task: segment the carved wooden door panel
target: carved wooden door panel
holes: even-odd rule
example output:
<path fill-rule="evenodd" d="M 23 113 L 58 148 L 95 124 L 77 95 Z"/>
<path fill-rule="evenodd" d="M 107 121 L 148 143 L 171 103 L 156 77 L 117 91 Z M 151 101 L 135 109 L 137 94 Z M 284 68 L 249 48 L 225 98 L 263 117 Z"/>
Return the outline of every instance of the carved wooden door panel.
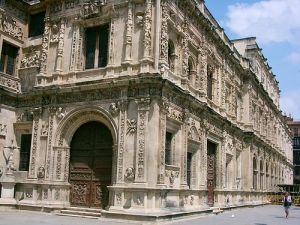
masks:
<path fill-rule="evenodd" d="M 207 195 L 208 200 L 208 204 L 209 206 L 213 206 L 214 204 L 214 191 L 216 184 L 216 175 L 215 171 L 216 157 L 216 144 L 209 142 L 207 144 L 207 181 L 208 197 Z"/>
<path fill-rule="evenodd" d="M 75 133 L 72 140 L 71 145 L 70 174 L 71 193 L 70 198 L 71 205 L 78 206 L 103 208 L 108 205 L 108 191 L 107 186 L 111 184 L 112 164 L 112 147 L 113 143 L 111 134 L 107 127 L 100 123 L 96 122 L 88 122 L 80 127 Z"/>

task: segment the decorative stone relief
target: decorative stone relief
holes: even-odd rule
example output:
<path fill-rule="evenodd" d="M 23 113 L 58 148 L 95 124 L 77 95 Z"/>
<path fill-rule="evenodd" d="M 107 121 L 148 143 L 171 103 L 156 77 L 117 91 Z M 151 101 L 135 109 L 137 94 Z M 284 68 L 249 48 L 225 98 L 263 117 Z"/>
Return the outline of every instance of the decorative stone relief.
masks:
<path fill-rule="evenodd" d="M 65 9 L 70 9 L 74 8 L 79 4 L 79 0 L 66 0 L 65 3 Z"/>
<path fill-rule="evenodd" d="M 47 16 L 45 18 L 45 25 L 43 37 L 42 43 L 41 58 L 40 56 L 41 64 L 41 68 L 40 73 L 42 74 L 46 74 L 47 68 L 47 61 L 49 48 L 49 44 L 50 26 L 50 18 L 51 17 Z"/>
<path fill-rule="evenodd" d="M 168 61 L 168 41 L 169 37 L 168 32 L 168 16 L 169 18 L 168 5 L 167 0 L 163 0 L 161 3 L 162 12 L 161 31 L 161 45 L 160 54 L 160 58 L 162 62 L 167 63 Z"/>
<path fill-rule="evenodd" d="M 19 81 L 15 80 L 16 78 L 9 76 L 10 77 L 6 77 L 3 75 L 1 76 L 0 77 L 0 85 L 8 88 L 13 90 L 14 91 L 18 93 L 19 91 L 20 93 L 21 86 Z"/>
<path fill-rule="evenodd" d="M 31 189 L 25 189 L 25 198 L 28 199 L 32 199 L 33 195 L 33 190 Z"/>
<path fill-rule="evenodd" d="M 56 43 L 58 42 L 59 34 L 59 30 L 58 23 L 56 22 L 54 22 L 51 27 L 50 43 Z"/>
<path fill-rule="evenodd" d="M 122 193 L 117 193 L 116 196 L 116 205 L 120 205 L 118 206 L 122 205 Z"/>
<path fill-rule="evenodd" d="M 60 190 L 59 189 L 55 189 L 54 199 L 57 201 L 60 199 Z"/>
<path fill-rule="evenodd" d="M 46 200 L 48 199 L 48 189 L 43 189 L 43 199 Z"/>
<path fill-rule="evenodd" d="M 146 98 L 141 99 L 137 100 L 138 106 L 138 111 L 137 132 L 137 143 L 136 164 L 136 168 L 137 172 L 136 181 L 144 181 L 145 177 L 145 134 L 147 125 L 149 108 L 150 104 L 150 99 Z"/>
<path fill-rule="evenodd" d="M 200 141 L 200 136 L 196 127 L 195 128 L 195 124 L 191 124 L 190 128 L 189 126 L 188 134 L 188 138 L 192 140 L 199 141 Z"/>
<path fill-rule="evenodd" d="M 194 198 L 193 194 L 190 198 L 190 204 L 191 206 L 194 205 Z"/>
<path fill-rule="evenodd" d="M 48 140 L 46 158 L 46 169 L 45 167 L 46 175 L 46 179 L 48 179 L 50 174 L 50 163 L 51 159 L 52 143 L 53 124 L 53 122 L 54 116 L 56 112 L 56 107 L 50 107 L 49 110 L 50 117 L 49 118 L 49 123 Z"/>
<path fill-rule="evenodd" d="M 56 166 L 56 179 L 59 180 L 61 179 L 61 174 L 62 170 L 61 172 L 62 166 L 62 152 L 60 149 L 57 151 Z"/>
<path fill-rule="evenodd" d="M 134 194 L 134 200 L 133 201 L 134 205 L 139 206 L 144 206 L 144 202 L 143 195 L 142 193 L 137 193 L 139 194 Z"/>
<path fill-rule="evenodd" d="M 126 26 L 125 44 L 125 57 L 124 61 L 127 62 L 132 60 L 131 57 L 132 45 L 132 41 L 133 23 L 133 5 L 131 1 L 129 1 L 128 4 L 128 12 Z"/>
<path fill-rule="evenodd" d="M 124 177 L 125 177 L 125 181 L 128 182 L 133 182 L 135 177 L 135 175 L 134 168 L 130 167 L 126 169 Z"/>
<path fill-rule="evenodd" d="M 144 26 L 144 58 L 149 58 L 151 55 L 151 36 L 152 18 L 152 0 L 146 0 L 145 7 L 146 7 L 145 11 Z"/>
<path fill-rule="evenodd" d="M 137 128 L 137 121 L 134 119 L 127 119 L 127 133 L 125 134 L 134 134 L 136 132 Z"/>
<path fill-rule="evenodd" d="M 7 133 L 7 125 L 6 124 L 2 122 L 1 124 L 0 122 L 0 136 L 4 136 L 5 137 Z"/>
<path fill-rule="evenodd" d="M 125 139 L 126 133 L 125 135 L 126 123 L 126 112 L 124 108 L 122 108 L 120 115 L 120 124 L 119 137 L 120 135 L 119 144 L 118 161 L 118 180 L 121 181 L 123 180 L 123 157 L 125 149 Z"/>
<path fill-rule="evenodd" d="M 31 159 L 30 172 L 30 176 L 33 177 L 35 176 L 36 163 L 37 151 L 38 132 L 39 128 L 39 122 L 40 116 L 42 112 L 42 109 L 40 108 L 35 108 L 33 111 L 33 115 L 34 119 L 33 124 L 33 135 L 31 151 Z"/>
<path fill-rule="evenodd" d="M 109 107 L 109 112 L 110 112 L 112 116 L 117 116 L 118 115 L 120 110 L 119 109 L 117 105 L 117 103 L 111 103 Z"/>
<path fill-rule="evenodd" d="M 100 7 L 106 4 L 106 0 L 85 0 L 83 3 L 80 13 L 81 17 L 86 19 L 96 15 L 99 14 L 100 10 Z"/>
<path fill-rule="evenodd" d="M 61 120 L 63 117 L 64 119 L 65 114 L 65 110 L 61 107 L 58 107 L 56 114 L 56 117 Z"/>
<path fill-rule="evenodd" d="M 66 19 L 64 18 L 62 18 L 60 22 L 60 26 L 58 34 L 58 45 L 57 50 L 56 67 L 56 71 L 61 71 L 62 67 L 62 61 L 64 45 L 65 27 Z"/>
<path fill-rule="evenodd" d="M 224 132 L 224 137 L 225 145 L 225 149 L 226 153 L 233 155 L 233 150 L 234 146 L 232 137 L 225 131 Z"/>
<path fill-rule="evenodd" d="M 175 181 L 175 179 L 179 177 L 179 168 L 172 169 L 170 168 L 166 168 L 165 172 L 165 176 L 169 178 L 170 187 L 171 185 L 172 187 Z"/>
<path fill-rule="evenodd" d="M 169 109 L 167 116 L 172 119 L 182 122 L 183 122 L 183 113 L 178 111 L 179 110 L 177 110 L 170 108 Z"/>
<path fill-rule="evenodd" d="M 9 35 L 10 35 L 20 40 L 24 39 L 23 38 L 23 33 L 21 27 L 18 25 L 17 24 L 16 20 L 9 16 L 5 16 L 5 14 L 2 18 L 2 30 Z"/>
<path fill-rule="evenodd" d="M 38 179 L 44 179 L 45 177 L 45 170 L 44 166 L 40 166 L 38 169 L 38 171 L 37 175 Z"/>
<path fill-rule="evenodd" d="M 21 63 L 20 67 L 23 68 L 39 67 L 40 65 L 40 50 L 36 48 L 32 47 L 33 48 L 29 48 L 26 52 L 26 48 L 24 51 L 25 54 L 24 55 L 22 61 L 21 59 Z"/>
<path fill-rule="evenodd" d="M 136 15 L 135 20 L 136 24 L 140 27 L 143 27 L 144 25 L 144 14 L 143 13 L 139 13 L 137 14 Z"/>
<path fill-rule="evenodd" d="M 42 125 L 41 130 L 41 136 L 43 137 L 47 137 L 48 135 L 48 130 L 49 126 L 47 122 L 46 124 L 45 121 Z"/>

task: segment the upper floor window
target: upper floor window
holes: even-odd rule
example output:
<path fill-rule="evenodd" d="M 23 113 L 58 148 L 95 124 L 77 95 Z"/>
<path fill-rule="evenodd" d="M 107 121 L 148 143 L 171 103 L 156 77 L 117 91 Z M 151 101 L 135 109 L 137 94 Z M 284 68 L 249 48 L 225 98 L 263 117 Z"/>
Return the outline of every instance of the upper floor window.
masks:
<path fill-rule="evenodd" d="M 29 25 L 28 32 L 28 37 L 38 36 L 43 34 L 44 30 L 44 25 L 45 25 L 44 21 L 45 17 L 45 12 L 41 12 L 39 13 L 30 15 Z"/>
<path fill-rule="evenodd" d="M 21 137 L 21 144 L 20 155 L 20 159 L 19 170 L 22 171 L 28 171 L 29 169 L 30 154 L 31 142 L 32 135 L 30 134 L 22 134 Z"/>
<path fill-rule="evenodd" d="M 209 65 L 208 64 L 207 71 L 207 95 L 208 99 L 212 100 L 213 96 L 213 74 L 212 67 Z"/>
<path fill-rule="evenodd" d="M 3 42 L 1 54 L 0 69 L 0 71 L 10 75 L 14 75 L 15 71 L 16 60 L 18 52 L 18 48 L 5 42 Z"/>
<path fill-rule="evenodd" d="M 175 49 L 174 44 L 172 40 L 169 40 L 168 43 L 168 64 L 171 71 L 174 72 L 175 66 Z"/>
<path fill-rule="evenodd" d="M 172 165 L 172 144 L 173 134 L 169 132 L 166 132 L 165 147 L 165 164 L 170 165 Z"/>
<path fill-rule="evenodd" d="M 107 65 L 108 45 L 109 33 L 109 26 L 110 25 L 107 24 L 97 27 L 87 28 L 85 32 L 86 44 L 86 50 L 85 69 L 89 69 L 93 68 L 104 67 Z"/>

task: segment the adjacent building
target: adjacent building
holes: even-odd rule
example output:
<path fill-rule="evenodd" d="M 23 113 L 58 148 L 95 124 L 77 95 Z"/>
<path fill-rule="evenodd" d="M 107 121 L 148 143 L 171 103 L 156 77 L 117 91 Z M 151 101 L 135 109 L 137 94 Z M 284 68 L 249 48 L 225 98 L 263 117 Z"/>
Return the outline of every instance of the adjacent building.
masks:
<path fill-rule="evenodd" d="M 0 204 L 46 208 L 61 208 L 73 206 L 104 208 L 103 215 L 110 216 L 123 213 L 146 216 L 149 211 L 156 215 L 211 209 L 215 207 L 241 206 L 269 202 L 268 194 L 276 190 L 276 184 L 293 184 L 293 157 L 291 135 L 280 110 L 278 83 L 254 37 L 230 41 L 201 0 L 172 1 L 168 0 L 24 0 L 1 0 L 0 49 L 1 53 L 0 76 L 0 137 L 1 193 Z"/>
<path fill-rule="evenodd" d="M 294 174 L 294 178 L 293 180 L 294 184 L 300 184 L 300 121 L 294 120 L 293 118 L 289 117 L 287 117 L 287 123 L 292 133 L 293 139 L 293 156 Z"/>

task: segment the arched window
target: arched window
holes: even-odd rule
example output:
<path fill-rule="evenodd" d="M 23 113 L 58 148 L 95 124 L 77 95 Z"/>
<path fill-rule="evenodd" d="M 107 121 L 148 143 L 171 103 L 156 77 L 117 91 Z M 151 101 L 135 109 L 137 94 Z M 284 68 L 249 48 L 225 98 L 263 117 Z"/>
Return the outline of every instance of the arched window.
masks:
<path fill-rule="evenodd" d="M 258 173 L 257 168 L 257 162 L 255 157 L 253 157 L 253 189 L 256 190 L 257 188 L 257 171 Z"/>
<path fill-rule="evenodd" d="M 190 82 L 191 85 L 195 85 L 196 75 L 195 66 L 194 61 L 192 57 L 189 57 L 188 60 L 188 78 Z"/>
<path fill-rule="evenodd" d="M 176 57 L 175 53 L 175 49 L 173 41 L 169 39 L 168 42 L 168 64 L 171 71 L 174 72 L 175 70 L 175 57 Z"/>
<path fill-rule="evenodd" d="M 260 189 L 263 190 L 264 188 L 264 184 L 263 186 L 264 180 L 263 178 L 264 174 L 263 166 L 263 162 L 261 159 L 260 161 Z"/>
<path fill-rule="evenodd" d="M 270 164 L 266 163 L 266 189 L 270 188 L 269 187 L 269 165 Z"/>

